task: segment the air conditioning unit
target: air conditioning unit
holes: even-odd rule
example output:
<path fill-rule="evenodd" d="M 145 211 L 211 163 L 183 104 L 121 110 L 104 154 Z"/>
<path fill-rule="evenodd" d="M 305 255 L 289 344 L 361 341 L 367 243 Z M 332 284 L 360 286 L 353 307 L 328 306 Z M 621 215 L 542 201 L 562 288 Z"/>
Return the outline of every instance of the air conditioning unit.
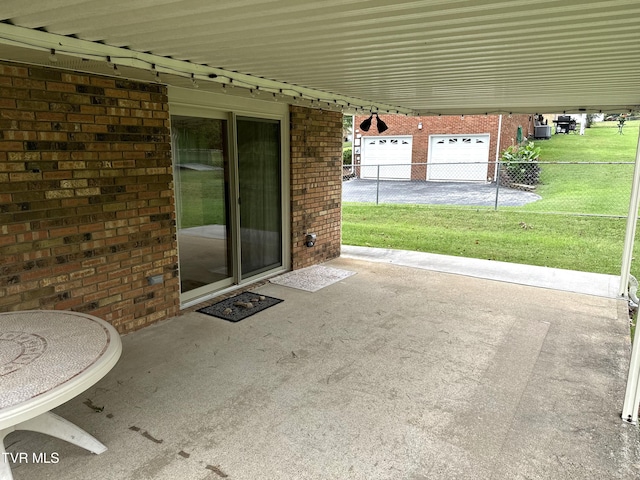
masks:
<path fill-rule="evenodd" d="M 549 125 L 538 125 L 534 127 L 534 138 L 537 139 L 550 139 L 551 135 L 551 126 Z"/>

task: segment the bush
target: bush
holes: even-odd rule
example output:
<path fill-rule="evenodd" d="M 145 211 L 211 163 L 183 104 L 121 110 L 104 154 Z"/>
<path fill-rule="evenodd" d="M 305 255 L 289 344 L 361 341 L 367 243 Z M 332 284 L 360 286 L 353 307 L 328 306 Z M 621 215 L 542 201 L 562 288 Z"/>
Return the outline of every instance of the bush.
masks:
<path fill-rule="evenodd" d="M 346 148 L 344 149 L 343 150 L 343 164 L 346 165 L 351 165 L 352 161 L 352 148 Z"/>
<path fill-rule="evenodd" d="M 502 152 L 501 159 L 501 184 L 511 185 L 516 184 L 535 185 L 539 183 L 540 168 L 537 162 L 540 155 L 540 147 L 535 147 L 534 142 L 529 142 L 524 145 L 514 145 L 510 146 Z"/>

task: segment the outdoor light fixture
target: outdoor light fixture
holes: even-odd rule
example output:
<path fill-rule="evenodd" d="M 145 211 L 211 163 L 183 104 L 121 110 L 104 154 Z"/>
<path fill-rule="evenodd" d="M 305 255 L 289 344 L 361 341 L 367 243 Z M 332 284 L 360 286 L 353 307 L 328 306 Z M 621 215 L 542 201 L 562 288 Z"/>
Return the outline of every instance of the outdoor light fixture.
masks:
<path fill-rule="evenodd" d="M 377 128 L 379 133 L 383 133 L 384 131 L 388 130 L 388 126 L 384 123 L 376 113 L 377 121 Z"/>
<path fill-rule="evenodd" d="M 317 239 L 317 235 L 312 233 L 311 234 L 307 234 L 305 238 L 305 245 L 310 248 L 311 247 L 315 246 L 316 241 Z"/>
<path fill-rule="evenodd" d="M 365 119 L 360 125 L 360 129 L 366 132 L 368 132 L 371 126 L 373 115 L 376 115 L 377 121 L 377 127 L 379 134 L 387 130 L 388 130 L 388 126 L 382 121 L 377 113 L 372 113 L 369 118 Z"/>
<path fill-rule="evenodd" d="M 369 130 L 371 126 L 373 114 L 371 114 L 369 118 L 363 121 L 360 125 L 360 129 L 366 132 L 369 131 Z"/>

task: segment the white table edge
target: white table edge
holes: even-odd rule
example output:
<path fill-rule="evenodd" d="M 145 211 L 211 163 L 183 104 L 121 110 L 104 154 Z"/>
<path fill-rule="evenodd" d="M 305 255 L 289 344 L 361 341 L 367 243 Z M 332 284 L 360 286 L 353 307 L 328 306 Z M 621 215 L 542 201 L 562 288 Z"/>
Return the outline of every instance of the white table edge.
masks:
<path fill-rule="evenodd" d="M 46 393 L 42 394 L 13 406 L 0 410 L 0 431 L 47 412 L 84 392 L 101 379 L 113 368 L 119 359 L 122 351 L 122 345 L 119 333 L 111 324 L 97 317 L 85 313 L 60 310 L 36 310 L 45 313 L 50 312 L 58 314 L 65 313 L 82 316 L 97 322 L 108 331 L 110 341 L 104 353 L 99 359 L 80 374 L 76 380 L 70 380 Z M 17 312 L 5 312 L 8 314 Z"/>

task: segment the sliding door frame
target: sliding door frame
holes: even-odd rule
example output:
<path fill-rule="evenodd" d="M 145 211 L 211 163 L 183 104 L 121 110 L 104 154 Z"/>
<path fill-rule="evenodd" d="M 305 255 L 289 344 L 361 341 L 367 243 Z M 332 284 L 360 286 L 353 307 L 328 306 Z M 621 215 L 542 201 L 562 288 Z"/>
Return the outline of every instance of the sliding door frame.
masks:
<path fill-rule="evenodd" d="M 187 308 L 210 298 L 230 292 L 243 286 L 289 270 L 291 266 L 290 202 L 289 107 L 286 103 L 269 102 L 174 87 L 169 87 L 169 110 L 170 115 L 224 119 L 228 121 L 228 139 L 230 170 L 230 192 L 229 205 L 233 232 L 234 249 L 232 271 L 232 285 L 214 284 L 181 294 L 180 298 L 181 308 Z M 282 265 L 272 270 L 245 278 L 241 274 L 239 196 L 239 189 L 237 139 L 237 127 L 236 122 L 238 117 L 274 120 L 280 121 L 280 150 L 281 172 L 280 178 L 281 198 Z"/>

